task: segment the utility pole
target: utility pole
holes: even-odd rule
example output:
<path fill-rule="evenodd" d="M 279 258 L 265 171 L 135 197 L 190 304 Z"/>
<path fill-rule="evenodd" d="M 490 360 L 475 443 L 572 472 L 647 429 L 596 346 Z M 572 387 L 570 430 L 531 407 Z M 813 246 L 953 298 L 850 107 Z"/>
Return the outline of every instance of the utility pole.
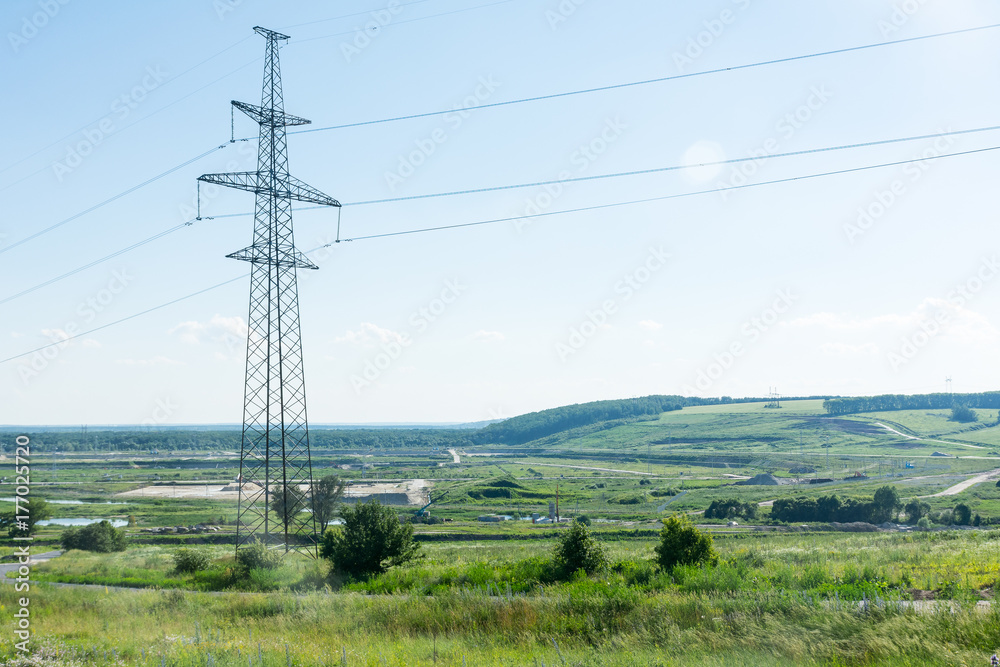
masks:
<path fill-rule="evenodd" d="M 257 538 L 270 545 L 283 544 L 285 549 L 302 548 L 316 556 L 317 538 L 314 512 L 294 511 L 299 500 L 298 485 L 312 483 L 296 270 L 319 268 L 294 246 L 291 200 L 340 208 L 340 202 L 289 175 L 285 127 L 308 124 L 309 120 L 284 113 L 279 58 L 279 43 L 290 37 L 258 26 L 253 30 L 266 39 L 261 106 L 235 101 L 231 105 L 259 123 L 257 171 L 200 175 L 199 181 L 254 192 L 256 199 L 253 244 L 226 257 L 251 263 L 251 272 L 236 550 Z M 280 514 L 271 507 L 274 500 L 283 509 Z"/>

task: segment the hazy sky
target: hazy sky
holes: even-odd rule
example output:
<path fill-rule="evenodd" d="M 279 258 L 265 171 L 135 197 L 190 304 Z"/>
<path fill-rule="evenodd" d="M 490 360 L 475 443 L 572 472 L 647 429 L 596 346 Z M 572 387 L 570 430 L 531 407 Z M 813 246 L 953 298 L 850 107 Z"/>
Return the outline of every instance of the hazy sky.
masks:
<path fill-rule="evenodd" d="M 775 385 L 783 395 L 944 391 L 949 376 L 955 391 L 995 390 L 1000 347 L 1000 257 L 996 240 L 996 151 L 741 189 L 729 187 L 1000 146 L 1000 132 L 990 131 L 781 158 L 769 154 L 989 127 L 998 123 L 1000 27 L 952 36 L 514 105 L 289 136 L 290 172 L 341 201 L 343 238 L 589 207 L 702 191 L 706 194 L 458 229 L 342 243 L 311 257 L 322 268 L 301 278 L 300 293 L 310 419 L 314 422 L 475 421 L 577 402 L 658 393 L 759 396 Z M 281 51 L 286 110 L 319 128 L 673 76 L 999 23 L 997 3 L 955 0 L 717 1 L 463 0 L 300 2 L 212 0 L 158 2 L 9 0 L 0 4 L 5 131 L 0 167 L 0 359 L 108 324 L 234 278 L 232 283 L 0 366 L 0 423 L 56 424 L 237 422 L 241 419 L 249 265 L 224 258 L 251 242 L 252 217 L 205 219 L 28 294 L 10 297 L 194 218 L 195 180 L 202 173 L 256 168 L 255 143 L 239 141 L 20 245 L 13 245 L 230 140 L 230 99 L 259 103 L 264 40 L 251 30 L 257 24 L 292 35 Z M 360 202 L 711 162 L 753 155 L 756 161 L 589 181 L 377 204 Z M 336 210 L 308 210 L 295 214 L 297 246 L 307 252 L 336 238 Z M 247 213 L 254 206 L 250 193 L 202 191 L 203 216 Z M 253 122 L 237 116 L 236 137 L 254 137 Z"/>

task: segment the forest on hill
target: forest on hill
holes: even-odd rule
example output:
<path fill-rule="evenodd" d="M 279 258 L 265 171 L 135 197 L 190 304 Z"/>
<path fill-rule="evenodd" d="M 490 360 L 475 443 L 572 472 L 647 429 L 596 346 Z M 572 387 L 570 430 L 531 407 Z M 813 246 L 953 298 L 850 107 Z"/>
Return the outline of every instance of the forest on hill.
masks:
<path fill-rule="evenodd" d="M 653 395 L 635 398 L 597 401 L 558 407 L 517 416 L 479 428 L 395 428 L 379 427 L 350 429 L 313 427 L 308 432 L 312 451 L 333 450 L 379 450 L 463 448 L 488 445 L 520 446 L 558 433 L 595 424 L 654 419 L 664 413 L 695 406 L 761 402 L 767 399 L 756 397 L 734 399 L 730 397 L 705 398 L 670 395 Z M 192 451 L 240 451 L 241 431 L 237 429 L 189 430 L 177 428 L 138 427 L 134 430 L 35 430 L 24 433 L 42 450 L 64 452 L 97 451 L 149 452 Z"/>
<path fill-rule="evenodd" d="M 938 393 L 909 395 L 897 394 L 837 398 L 825 399 L 823 406 L 827 413 L 834 416 L 870 412 L 931 409 L 950 409 L 957 406 L 976 409 L 1000 409 L 1000 391 L 986 392 L 961 394 L 947 393 Z"/>

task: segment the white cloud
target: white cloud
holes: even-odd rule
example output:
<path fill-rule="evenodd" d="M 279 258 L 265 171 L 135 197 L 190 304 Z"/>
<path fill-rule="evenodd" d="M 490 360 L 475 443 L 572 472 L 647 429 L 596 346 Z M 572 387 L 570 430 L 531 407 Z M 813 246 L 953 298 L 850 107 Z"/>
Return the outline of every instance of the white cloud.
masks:
<path fill-rule="evenodd" d="M 654 331 L 658 330 L 663 328 L 663 324 L 657 322 L 652 320 L 644 320 L 639 322 L 639 326 L 645 330 Z"/>
<path fill-rule="evenodd" d="M 343 335 L 334 339 L 334 343 L 346 343 L 371 348 L 393 342 L 401 345 L 405 344 L 406 334 L 380 327 L 370 322 L 362 322 L 358 330 L 349 330 Z"/>
<path fill-rule="evenodd" d="M 499 342 L 505 340 L 505 336 L 500 332 L 495 331 L 479 330 L 472 336 L 475 341 L 484 343 Z"/>
<path fill-rule="evenodd" d="M 208 322 L 186 321 L 179 324 L 168 330 L 168 334 L 179 336 L 182 341 L 189 344 L 199 344 L 206 341 L 217 342 L 228 342 L 245 339 L 247 332 L 247 325 L 241 317 L 226 317 L 216 314 Z"/>

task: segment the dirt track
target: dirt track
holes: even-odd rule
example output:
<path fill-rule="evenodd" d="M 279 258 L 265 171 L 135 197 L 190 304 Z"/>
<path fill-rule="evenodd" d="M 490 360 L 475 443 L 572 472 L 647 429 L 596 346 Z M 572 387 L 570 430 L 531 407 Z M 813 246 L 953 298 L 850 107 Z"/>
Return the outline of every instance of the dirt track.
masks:
<path fill-rule="evenodd" d="M 118 497 L 128 498 L 143 497 L 223 500 L 237 502 L 239 495 L 239 487 L 235 484 L 220 485 L 217 483 L 193 485 L 155 485 L 115 494 Z M 405 495 L 408 503 L 412 505 L 425 505 L 429 500 L 431 483 L 423 479 L 414 479 L 395 482 L 360 482 L 351 484 L 345 491 L 345 498 L 356 500 L 389 495 Z M 300 486 L 305 491 L 305 486 Z"/>

